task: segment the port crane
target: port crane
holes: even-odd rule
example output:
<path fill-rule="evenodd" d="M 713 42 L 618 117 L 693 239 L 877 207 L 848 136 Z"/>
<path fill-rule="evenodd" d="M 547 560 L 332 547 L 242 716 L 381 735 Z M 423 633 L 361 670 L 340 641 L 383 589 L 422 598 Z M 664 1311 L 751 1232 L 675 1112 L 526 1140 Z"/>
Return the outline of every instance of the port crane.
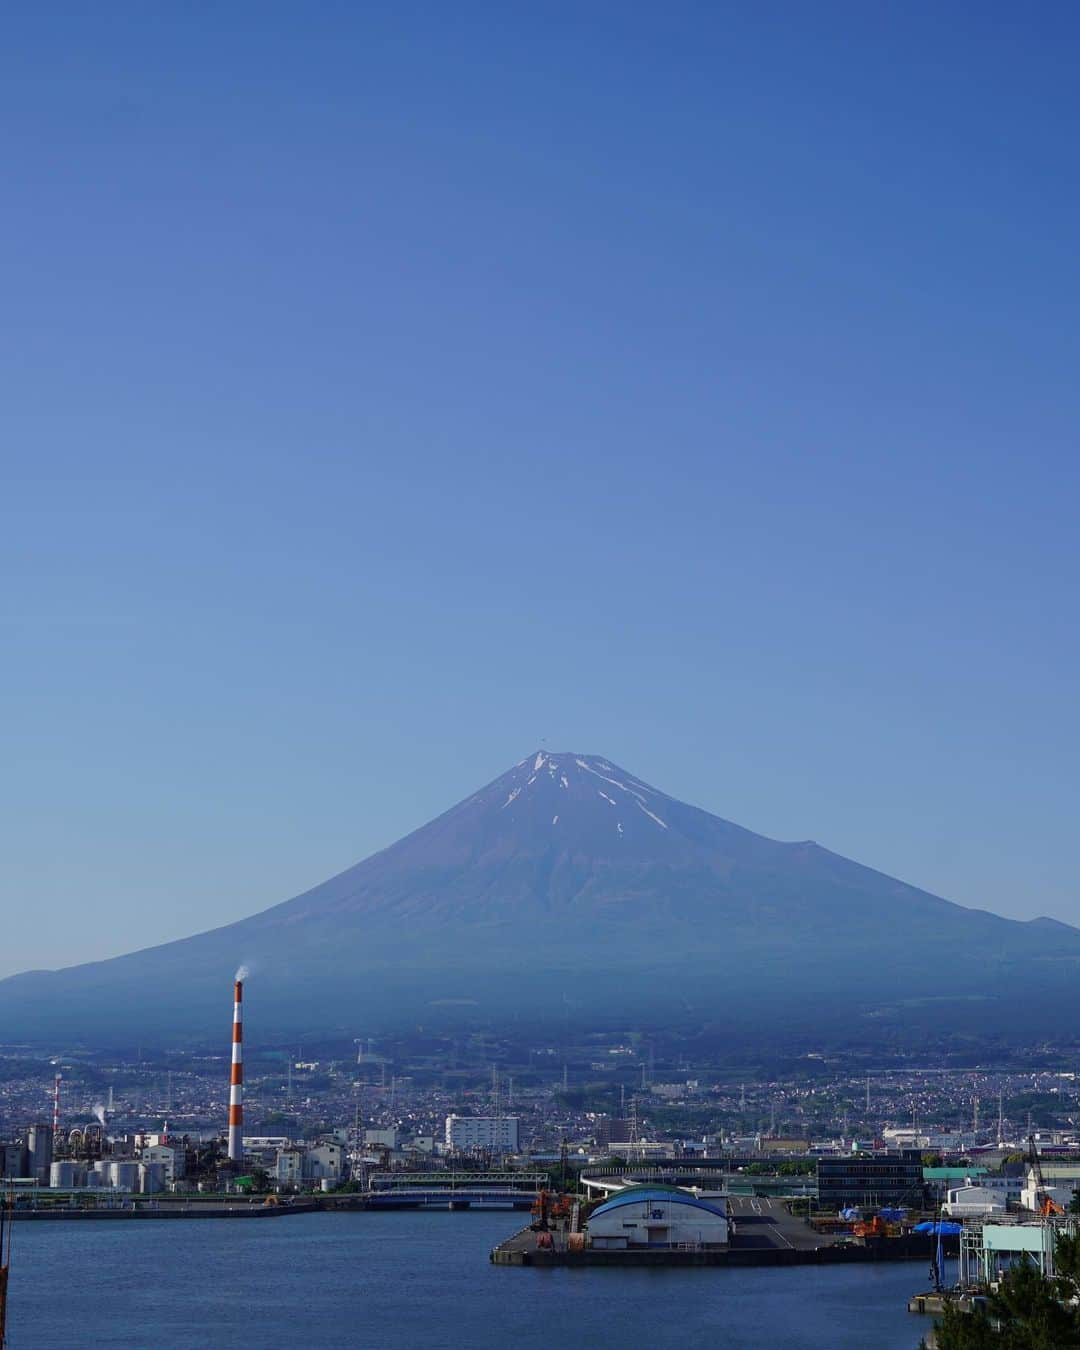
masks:
<path fill-rule="evenodd" d="M 1035 1206 L 1038 1213 L 1044 1217 L 1058 1216 L 1066 1214 L 1064 1207 L 1054 1201 L 1048 1192 L 1042 1170 L 1036 1142 L 1033 1134 L 1029 1134 L 1028 1138 L 1029 1160 L 1036 1179 Z"/>

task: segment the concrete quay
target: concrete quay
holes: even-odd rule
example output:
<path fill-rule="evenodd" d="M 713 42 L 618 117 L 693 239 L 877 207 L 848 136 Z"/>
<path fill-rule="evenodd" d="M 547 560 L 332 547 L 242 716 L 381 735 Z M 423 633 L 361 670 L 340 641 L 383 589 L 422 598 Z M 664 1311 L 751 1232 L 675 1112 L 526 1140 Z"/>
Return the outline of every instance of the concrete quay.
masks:
<path fill-rule="evenodd" d="M 820 1234 L 779 1202 L 751 1197 L 731 1197 L 727 1209 L 734 1224 L 730 1244 L 723 1247 L 664 1247 L 611 1250 L 571 1245 L 567 1232 L 553 1232 L 551 1247 L 538 1247 L 538 1233 L 525 1228 L 492 1250 L 489 1259 L 495 1265 L 544 1267 L 561 1266 L 641 1267 L 646 1266 L 785 1266 L 808 1264 L 838 1264 L 889 1261 L 929 1261 L 937 1240 L 923 1234 L 855 1239 Z"/>

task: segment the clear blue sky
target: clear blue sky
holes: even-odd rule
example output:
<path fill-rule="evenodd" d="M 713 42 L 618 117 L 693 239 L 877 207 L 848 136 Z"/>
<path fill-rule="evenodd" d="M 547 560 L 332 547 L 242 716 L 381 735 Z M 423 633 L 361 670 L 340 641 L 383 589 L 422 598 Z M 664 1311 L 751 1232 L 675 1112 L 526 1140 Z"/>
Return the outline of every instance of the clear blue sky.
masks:
<path fill-rule="evenodd" d="M 1077 10 L 1074 5 L 825 3 L 260 4 L 15 4 L 0 48 L 2 517 L 1 972 L 99 957 L 215 926 L 292 895 L 418 825 L 540 745 L 603 753 L 665 790 L 774 837 L 811 839 L 964 903 L 1080 922 L 1076 874 L 1078 366 Z"/>

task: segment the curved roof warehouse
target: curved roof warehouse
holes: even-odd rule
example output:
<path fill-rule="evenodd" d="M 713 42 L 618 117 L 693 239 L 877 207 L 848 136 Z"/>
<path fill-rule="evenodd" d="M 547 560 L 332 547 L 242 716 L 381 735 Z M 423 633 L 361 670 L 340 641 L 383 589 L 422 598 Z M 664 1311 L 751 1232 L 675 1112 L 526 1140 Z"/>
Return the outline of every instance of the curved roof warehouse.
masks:
<path fill-rule="evenodd" d="M 724 1201 L 716 1198 L 703 1200 L 686 1190 L 676 1187 L 642 1185 L 629 1187 L 617 1193 L 592 1212 L 586 1225 L 591 1247 L 613 1249 L 633 1247 L 722 1246 L 729 1242 L 729 1226 Z"/>

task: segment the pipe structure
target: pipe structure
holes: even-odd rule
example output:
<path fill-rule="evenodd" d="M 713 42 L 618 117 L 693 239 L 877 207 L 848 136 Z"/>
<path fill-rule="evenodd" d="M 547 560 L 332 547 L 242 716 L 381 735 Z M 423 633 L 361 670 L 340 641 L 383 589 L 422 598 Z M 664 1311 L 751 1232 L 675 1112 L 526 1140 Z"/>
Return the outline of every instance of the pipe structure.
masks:
<path fill-rule="evenodd" d="M 234 985 L 234 1007 L 228 1125 L 228 1158 L 239 1163 L 243 1156 L 243 1076 L 242 1053 L 242 1006 L 243 982 L 237 978 Z"/>

